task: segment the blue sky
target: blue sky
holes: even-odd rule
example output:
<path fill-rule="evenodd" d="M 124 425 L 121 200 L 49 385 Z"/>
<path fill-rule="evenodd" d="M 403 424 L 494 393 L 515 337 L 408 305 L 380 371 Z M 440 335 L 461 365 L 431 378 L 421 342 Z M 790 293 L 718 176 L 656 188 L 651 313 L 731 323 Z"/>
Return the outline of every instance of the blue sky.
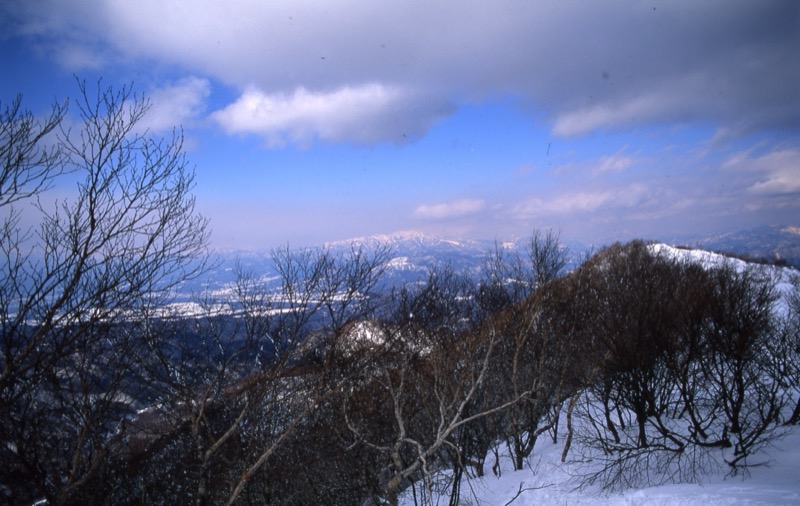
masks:
<path fill-rule="evenodd" d="M 153 102 L 146 123 L 154 135 L 167 135 L 175 125 L 184 127 L 188 160 L 197 168 L 197 208 L 211 220 L 213 244 L 222 248 L 267 248 L 283 244 L 308 245 L 366 235 L 415 230 L 448 238 L 507 239 L 527 235 L 534 228 L 558 228 L 566 239 L 600 243 L 637 237 L 664 239 L 696 236 L 769 224 L 800 224 L 800 3 L 793 1 L 499 1 L 375 2 L 163 0 L 9 0 L 0 7 L 0 100 L 7 102 L 21 91 L 24 105 L 38 114 L 77 91 L 74 77 L 119 86 L 132 83 Z"/>

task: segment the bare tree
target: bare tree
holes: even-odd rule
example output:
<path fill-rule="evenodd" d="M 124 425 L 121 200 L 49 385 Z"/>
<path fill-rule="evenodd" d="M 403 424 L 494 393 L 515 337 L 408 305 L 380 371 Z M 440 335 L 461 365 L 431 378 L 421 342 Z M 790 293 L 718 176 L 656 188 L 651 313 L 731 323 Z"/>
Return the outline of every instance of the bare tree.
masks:
<path fill-rule="evenodd" d="M 710 450 L 719 450 L 733 473 L 750 464 L 750 458 L 781 434 L 778 423 L 788 398 L 782 366 L 791 347 L 774 314 L 775 284 L 761 267 L 743 268 L 729 264 L 702 266 L 657 254 L 645 243 L 637 241 L 603 249 L 573 275 L 583 281 L 584 300 L 590 315 L 588 331 L 581 337 L 594 362 L 590 385 L 578 407 L 584 421 L 583 443 L 599 452 L 596 456 L 606 464 L 586 479 L 601 481 L 605 487 L 617 488 L 699 480 L 714 462 Z"/>
<path fill-rule="evenodd" d="M 562 274 L 568 260 L 568 249 L 561 247 L 559 235 L 551 230 L 545 232 L 535 229 L 526 245 L 525 257 L 506 253 L 496 248 L 487 267 L 481 294 L 489 293 L 504 304 L 492 303 L 483 316 L 486 321 L 494 321 L 498 332 L 504 336 L 499 355 L 503 365 L 497 368 L 495 381 L 516 392 L 530 393 L 505 412 L 501 430 L 511 450 L 515 467 L 521 470 L 525 458 L 530 456 L 539 435 L 556 427 L 558 419 L 558 408 L 565 398 L 569 396 L 573 387 L 566 380 L 569 361 L 574 365 L 575 353 L 567 348 L 574 342 L 564 336 L 558 321 L 564 308 L 558 306 L 558 290 L 550 286 Z M 484 296 L 478 298 L 482 303 L 488 299 Z"/>
<path fill-rule="evenodd" d="M 785 329 L 789 346 L 787 350 L 788 365 L 787 370 L 788 383 L 796 390 L 800 389 L 800 274 L 793 274 L 792 281 L 793 288 L 788 297 L 788 312 Z M 800 396 L 799 394 L 793 411 L 787 422 L 789 424 L 796 424 L 800 423 Z"/>
<path fill-rule="evenodd" d="M 293 379 L 284 382 L 274 399 L 282 405 L 293 404 L 292 416 L 277 425 L 280 429 L 277 438 L 264 442 L 263 431 L 256 427 L 251 432 L 244 432 L 250 457 L 245 460 L 245 467 L 228 500 L 231 505 L 242 493 L 249 482 L 300 424 L 306 422 L 310 415 L 329 395 L 336 393 L 343 379 L 337 375 L 338 370 L 334 364 L 343 334 L 355 324 L 369 318 L 374 310 L 378 296 L 376 289 L 390 255 L 389 248 L 378 247 L 370 251 L 352 245 L 350 252 L 338 255 L 326 250 L 301 250 L 299 260 L 287 249 L 273 254 L 284 288 L 281 305 L 291 308 L 288 312 L 281 310 L 277 312 L 277 329 L 292 328 L 287 348 L 291 352 L 280 356 L 275 366 Z M 302 358 L 313 352 L 314 374 L 291 375 L 291 368 L 303 365 Z M 256 411 L 251 418 L 263 420 L 267 414 L 278 410 L 269 408 Z M 311 327 L 306 329 L 298 326 L 298 322 L 310 322 Z M 291 319 L 288 324 L 282 319 L 287 316 Z"/>
<path fill-rule="evenodd" d="M 363 444 L 384 457 L 383 480 L 384 495 L 392 505 L 397 503 L 399 493 L 414 478 L 421 479 L 425 485 L 423 496 L 429 498 L 435 481 L 433 473 L 447 464 L 458 463 L 454 469 L 463 471 L 465 457 L 459 434 L 470 424 L 508 408 L 520 399 L 511 395 L 482 404 L 480 397 L 494 364 L 499 336 L 491 324 L 484 328 L 475 301 L 475 285 L 468 279 L 446 269 L 432 272 L 424 286 L 395 291 L 394 316 L 381 327 L 382 339 L 374 354 L 372 373 L 360 383 L 357 392 L 343 399 L 342 413 L 351 436 L 351 449 Z M 458 479 L 454 480 L 451 502 L 458 501 Z"/>
<path fill-rule="evenodd" d="M 716 407 L 720 419 L 709 432 L 716 432 L 721 437 L 729 436 L 733 454 L 725 459 L 734 473 L 738 467 L 746 466 L 749 458 L 778 434 L 777 424 L 788 401 L 781 372 L 774 367 L 781 362 L 781 356 L 792 351 L 781 345 L 785 337 L 773 310 L 777 295 L 774 282 L 763 267 L 736 268 L 728 263 L 710 270 L 710 279 L 713 297 L 708 306 L 706 337 L 707 350 L 701 362 L 704 377 L 711 396 L 719 401 Z"/>
<path fill-rule="evenodd" d="M 196 318 L 181 318 L 177 323 L 185 328 L 182 340 L 165 331 L 152 332 L 152 345 L 140 356 L 141 368 L 148 376 L 147 383 L 158 387 L 158 395 L 151 400 L 151 407 L 130 422 L 131 430 L 142 443 L 139 453 L 154 462 L 163 458 L 160 447 L 183 467 L 168 465 L 135 478 L 142 483 L 136 495 L 170 502 L 174 490 L 185 490 L 181 498 L 199 504 L 235 502 L 242 498 L 263 503 L 281 499 L 274 490 L 287 492 L 274 476 L 286 476 L 285 469 L 295 469 L 301 463 L 270 462 L 284 454 L 302 428 L 312 420 L 314 412 L 339 386 L 341 369 L 332 363 L 347 339 L 346 329 L 370 316 L 376 302 L 375 288 L 388 257 L 388 250 L 380 247 L 370 251 L 355 247 L 342 255 L 326 250 L 293 250 L 287 247 L 272 251 L 278 287 L 268 286 L 261 277 L 237 264 L 234 288 L 224 298 L 207 297 L 198 301 L 203 311 Z"/>
<path fill-rule="evenodd" d="M 527 251 L 535 281 L 537 286 L 541 286 L 561 275 L 569 260 L 569 249 L 561 245 L 560 238 L 560 233 L 549 229 L 545 232 L 535 228 L 527 245 Z"/>
<path fill-rule="evenodd" d="M 564 274 L 570 255 L 569 249 L 563 246 L 560 241 L 560 234 L 550 229 L 546 231 L 534 229 L 522 252 L 504 247 L 497 243 L 484 261 L 477 299 L 487 315 L 496 315 L 513 305 L 521 303 L 533 294 L 540 287 Z"/>
<path fill-rule="evenodd" d="M 50 188 L 55 178 L 62 174 L 65 169 L 64 160 L 58 143 L 47 144 L 49 137 L 56 132 L 67 111 L 67 102 L 53 105 L 48 116 L 40 120 L 29 111 L 22 109 L 22 96 L 18 95 L 10 104 L 0 103 L 0 158 L 2 165 L 0 172 L 0 208 L 32 198 Z"/>
<path fill-rule="evenodd" d="M 120 420 L 120 401 L 132 386 L 125 374 L 127 357 L 120 352 L 125 334 L 120 327 L 133 311 L 169 296 L 174 286 L 203 272 L 207 240 L 206 221 L 194 211 L 193 174 L 182 153 L 182 137 L 176 133 L 169 139 L 156 139 L 135 130 L 149 109 L 148 101 L 127 89 L 91 88 L 79 81 L 78 109 L 81 123 L 78 133 L 60 129 L 53 146 L 46 143 L 65 115 L 65 106 L 54 106 L 50 117 L 40 124 L 20 108 L 18 101 L 3 113 L 0 151 L 3 155 L 2 205 L 27 204 L 13 210 L 5 220 L 0 244 L 3 279 L 0 291 L 0 308 L 3 328 L 0 382 L 0 439 L 6 442 L 0 452 L 2 484 L 1 493 L 16 501 L 42 496 L 55 505 L 79 497 L 103 468 L 114 433 L 113 422 Z M 75 195 L 50 205 L 46 193 L 64 171 L 79 179 Z M 28 230 L 20 225 L 20 215 L 39 220 L 39 225 Z"/>

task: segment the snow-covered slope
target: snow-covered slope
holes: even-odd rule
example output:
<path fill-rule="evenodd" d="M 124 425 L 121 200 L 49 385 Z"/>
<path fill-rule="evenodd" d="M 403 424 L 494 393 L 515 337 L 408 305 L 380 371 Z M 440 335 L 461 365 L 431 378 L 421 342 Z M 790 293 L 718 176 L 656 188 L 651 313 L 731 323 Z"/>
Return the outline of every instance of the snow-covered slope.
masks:
<path fill-rule="evenodd" d="M 793 290 L 793 283 L 800 273 L 796 268 L 783 266 L 754 264 L 744 260 L 701 249 L 694 249 L 680 248 L 660 243 L 651 246 L 653 252 L 666 255 L 679 261 L 694 262 L 707 267 L 714 267 L 727 264 L 732 266 L 738 270 L 742 270 L 748 267 L 759 269 L 772 278 L 779 296 L 783 298 Z"/>
<path fill-rule="evenodd" d="M 598 470 L 602 464 L 574 444 L 565 463 L 560 462 L 566 434 L 560 433 L 557 444 L 546 434 L 541 435 L 525 470 L 514 471 L 509 454 L 501 455 L 500 476 L 490 473 L 494 457 L 489 454 L 486 465 L 487 476 L 479 478 L 472 476 L 462 480 L 460 503 L 485 506 L 506 505 L 641 505 L 664 506 L 767 505 L 800 505 L 800 427 L 787 427 L 779 429 L 782 433 L 775 443 L 758 454 L 759 465 L 748 468 L 735 476 L 729 474 L 730 469 L 723 460 L 725 449 L 712 456 L 709 471 L 698 476 L 700 483 L 669 484 L 614 492 L 603 490 L 599 484 L 585 484 L 584 477 Z M 728 264 L 738 270 L 754 267 L 773 278 L 780 296 L 784 297 L 790 293 L 798 271 L 792 268 L 752 264 L 742 260 L 703 250 L 679 248 L 663 244 L 650 245 L 652 252 L 687 262 L 695 262 L 710 268 Z M 431 504 L 448 504 L 450 490 L 447 484 L 450 473 L 445 471 L 435 481 L 444 484 L 439 491 L 434 490 Z M 401 503 L 408 506 L 418 503 L 425 494 L 420 483 L 416 483 L 417 503 L 412 490 L 407 490 Z M 779 299 L 776 310 L 781 310 Z"/>
<path fill-rule="evenodd" d="M 581 488 L 575 477 L 592 464 L 572 458 L 562 465 L 560 461 L 562 444 L 552 444 L 551 438 L 541 437 L 528 464 L 528 469 L 514 472 L 507 457 L 502 460 L 501 475 L 467 479 L 462 486 L 462 503 L 485 506 L 592 505 L 626 506 L 639 505 L 664 506 L 769 505 L 800 505 L 800 431 L 794 429 L 780 442 L 780 446 L 766 451 L 772 461 L 768 465 L 751 468 L 748 475 L 732 477 L 720 473 L 709 475 L 702 484 L 674 484 L 607 494 L 595 486 Z M 449 498 L 447 491 L 434 495 L 432 503 L 446 505 Z M 406 506 L 414 505 L 412 492 L 408 490 L 401 503 Z"/>

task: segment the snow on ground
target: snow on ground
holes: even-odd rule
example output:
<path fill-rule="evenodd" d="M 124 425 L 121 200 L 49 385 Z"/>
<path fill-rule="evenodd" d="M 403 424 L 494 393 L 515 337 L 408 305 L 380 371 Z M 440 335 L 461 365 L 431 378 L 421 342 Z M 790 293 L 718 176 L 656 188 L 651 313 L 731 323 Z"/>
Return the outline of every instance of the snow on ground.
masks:
<path fill-rule="evenodd" d="M 672 484 L 613 493 L 603 492 L 597 484 L 580 489 L 576 474 L 579 470 L 579 463 L 570 459 L 562 465 L 559 459 L 563 448 L 561 444 L 553 444 L 551 439 L 543 435 L 528 463 L 528 469 L 514 472 L 508 457 L 503 460 L 501 477 L 491 474 L 492 459 L 487 459 L 486 471 L 488 475 L 482 478 L 471 478 L 463 482 L 461 504 L 478 506 L 589 505 L 621 506 L 646 505 L 654 506 L 781 505 L 800 505 L 800 430 L 795 428 L 773 448 L 764 451 L 772 459 L 768 465 L 750 468 L 748 476 L 725 476 L 724 468 L 717 475 L 705 477 L 703 484 Z M 448 505 L 448 490 L 433 498 L 433 505 Z M 406 506 L 415 505 L 411 494 L 408 490 L 400 503 Z"/>
<path fill-rule="evenodd" d="M 763 450 L 754 456 L 759 462 L 768 461 L 765 465 L 752 467 L 736 476 L 728 476 L 724 462 L 715 473 L 699 477 L 703 483 L 670 484 L 616 492 L 605 492 L 598 484 L 582 486 L 580 478 L 589 470 L 598 469 L 597 464 L 579 462 L 575 443 L 566 464 L 560 463 L 562 444 L 553 444 L 551 439 L 545 435 L 541 436 L 525 470 L 514 471 L 508 456 L 501 458 L 501 477 L 494 476 L 491 471 L 494 457 L 488 457 L 485 465 L 487 476 L 480 478 L 465 478 L 461 488 L 461 504 L 478 506 L 587 505 L 626 506 L 640 505 L 659 506 L 774 505 L 800 505 L 800 426 L 788 430 L 784 437 L 776 441 L 775 446 Z M 685 250 L 662 244 L 652 245 L 654 252 L 668 255 L 683 261 L 697 262 L 708 267 L 728 264 L 742 270 L 749 264 L 741 260 L 728 258 L 715 253 L 697 250 Z M 765 270 L 776 281 L 776 288 L 783 302 L 778 302 L 778 311 L 793 287 L 793 278 L 798 275 L 797 270 L 766 265 Z M 438 494 L 434 493 L 432 505 L 447 505 L 449 500 L 449 487 Z M 406 506 L 415 505 L 412 492 L 407 490 L 400 503 Z M 417 483 L 417 495 L 420 500 L 422 484 Z M 430 504 L 419 500 L 418 504 Z"/>
<path fill-rule="evenodd" d="M 704 250 L 679 248 L 664 244 L 658 243 L 651 246 L 651 251 L 657 254 L 662 254 L 680 261 L 687 261 L 697 263 L 707 268 L 718 267 L 724 265 L 731 265 L 739 271 L 743 270 L 748 267 L 752 267 L 761 268 L 775 280 L 778 289 L 781 293 L 792 288 L 792 277 L 800 274 L 797 270 L 789 267 L 755 264 L 739 259 Z"/>

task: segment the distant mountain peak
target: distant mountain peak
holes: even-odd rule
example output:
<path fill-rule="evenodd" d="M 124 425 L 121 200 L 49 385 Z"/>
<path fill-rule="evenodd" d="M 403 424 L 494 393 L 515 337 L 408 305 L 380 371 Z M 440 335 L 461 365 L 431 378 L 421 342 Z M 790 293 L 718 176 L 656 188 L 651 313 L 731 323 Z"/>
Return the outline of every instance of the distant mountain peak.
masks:
<path fill-rule="evenodd" d="M 446 239 L 422 232 L 413 230 L 402 230 L 387 234 L 378 234 L 353 238 L 344 240 L 330 242 L 325 244 L 326 247 L 335 248 L 345 246 L 376 245 L 380 244 L 385 245 L 410 244 L 427 245 L 434 245 L 449 244 L 455 246 L 460 246 L 469 241 L 465 241 Z"/>

